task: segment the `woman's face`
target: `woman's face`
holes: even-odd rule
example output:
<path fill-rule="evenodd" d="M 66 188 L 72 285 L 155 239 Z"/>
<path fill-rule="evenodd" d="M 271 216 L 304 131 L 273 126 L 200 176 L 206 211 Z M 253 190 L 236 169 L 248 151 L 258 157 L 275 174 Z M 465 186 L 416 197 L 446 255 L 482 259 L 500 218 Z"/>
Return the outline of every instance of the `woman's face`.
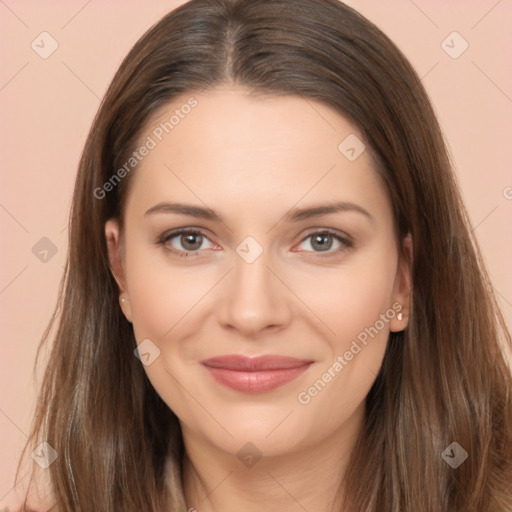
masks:
<path fill-rule="evenodd" d="M 399 261 L 390 200 L 354 125 L 323 104 L 297 97 L 254 98 L 244 89 L 232 87 L 194 94 L 193 108 L 182 108 L 193 95 L 185 95 L 172 103 L 153 120 L 139 141 L 148 147 L 134 172 L 125 212 L 125 227 L 121 237 L 115 219 L 105 225 L 111 262 L 123 292 L 122 310 L 132 323 L 146 373 L 157 392 L 179 418 L 186 439 L 193 438 L 230 454 L 254 450 L 269 455 L 289 453 L 329 439 L 352 439 L 361 425 L 365 398 L 381 366 L 389 333 L 406 327 L 409 271 Z M 270 356 L 260 367 L 229 357 L 216 362 L 208 359 L 236 355 L 247 357 Z M 396 317 L 402 303 L 403 320 Z M 171 206 L 179 203 L 188 213 Z M 293 358 L 284 362 L 273 356 Z M 175 114 L 172 126 L 165 124 Z"/>

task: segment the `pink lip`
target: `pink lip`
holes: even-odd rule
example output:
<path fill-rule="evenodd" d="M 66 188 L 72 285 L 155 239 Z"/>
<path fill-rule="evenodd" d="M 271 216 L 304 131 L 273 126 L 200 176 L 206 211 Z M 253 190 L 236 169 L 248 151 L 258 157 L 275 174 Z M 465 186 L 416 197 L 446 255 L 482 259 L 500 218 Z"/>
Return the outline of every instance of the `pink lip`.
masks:
<path fill-rule="evenodd" d="M 260 356 L 251 358 L 239 355 L 227 355 L 208 359 L 201 362 L 210 372 L 216 381 L 226 386 L 241 392 L 258 393 L 272 390 L 296 378 L 310 367 L 313 361 L 280 356 Z"/>

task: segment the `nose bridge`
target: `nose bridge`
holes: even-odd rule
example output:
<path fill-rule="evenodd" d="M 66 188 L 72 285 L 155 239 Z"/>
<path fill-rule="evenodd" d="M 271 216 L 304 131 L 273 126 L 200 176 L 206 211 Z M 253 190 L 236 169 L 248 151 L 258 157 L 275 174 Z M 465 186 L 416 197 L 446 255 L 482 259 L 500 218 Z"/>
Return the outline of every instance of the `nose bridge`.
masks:
<path fill-rule="evenodd" d="M 269 249 L 262 246 L 251 237 L 240 244 L 236 250 L 236 256 L 234 259 L 234 288 L 243 295 L 258 295 L 263 292 L 271 298 L 270 289 L 270 279 L 272 275 L 269 269 L 272 267 L 272 260 Z"/>
<path fill-rule="evenodd" d="M 277 326 L 286 323 L 289 318 L 289 305 L 286 293 L 286 287 L 276 278 L 271 270 L 275 266 L 272 256 L 272 251 L 254 238 L 250 236 L 244 239 L 236 248 L 236 254 L 233 254 L 233 270 L 230 274 L 222 302 L 218 311 L 220 321 L 226 325 L 231 325 L 241 331 L 250 332 L 256 332 L 268 326 Z"/>

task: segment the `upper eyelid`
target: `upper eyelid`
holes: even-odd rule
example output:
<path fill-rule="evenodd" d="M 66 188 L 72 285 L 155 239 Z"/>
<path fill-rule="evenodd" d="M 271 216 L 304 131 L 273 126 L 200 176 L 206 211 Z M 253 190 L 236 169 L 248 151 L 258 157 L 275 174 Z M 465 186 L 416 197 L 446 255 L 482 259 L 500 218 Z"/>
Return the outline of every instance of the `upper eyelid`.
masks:
<path fill-rule="evenodd" d="M 159 237 L 159 240 L 167 241 L 180 235 L 192 233 L 193 234 L 199 234 L 211 241 L 213 243 L 208 234 L 200 228 L 178 228 L 178 229 L 165 232 Z"/>

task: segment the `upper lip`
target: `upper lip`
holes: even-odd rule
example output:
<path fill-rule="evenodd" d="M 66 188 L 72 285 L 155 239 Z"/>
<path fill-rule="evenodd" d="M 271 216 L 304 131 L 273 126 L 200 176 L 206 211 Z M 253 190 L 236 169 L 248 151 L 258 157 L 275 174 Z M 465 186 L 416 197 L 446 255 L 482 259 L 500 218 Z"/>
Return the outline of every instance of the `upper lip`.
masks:
<path fill-rule="evenodd" d="M 235 355 L 228 355 L 215 357 L 200 361 L 204 365 L 213 368 L 221 368 L 240 371 L 255 371 L 274 370 L 296 368 L 304 366 L 313 362 L 312 360 L 299 359 L 290 357 L 267 355 L 252 357 L 233 354 Z"/>

